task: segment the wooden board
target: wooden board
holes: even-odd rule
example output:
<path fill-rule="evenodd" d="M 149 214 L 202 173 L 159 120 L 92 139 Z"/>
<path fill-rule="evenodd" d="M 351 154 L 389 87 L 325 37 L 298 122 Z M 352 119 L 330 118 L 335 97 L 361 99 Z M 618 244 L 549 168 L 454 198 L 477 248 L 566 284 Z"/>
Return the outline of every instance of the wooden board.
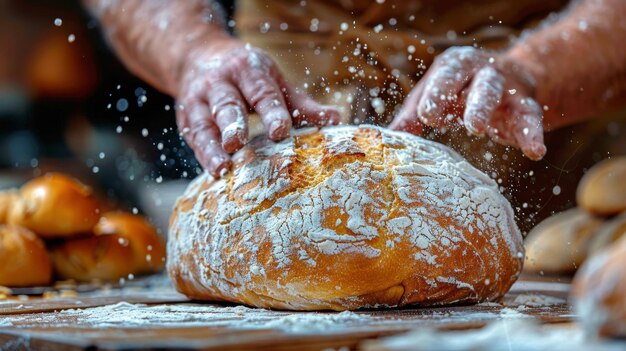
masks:
<path fill-rule="evenodd" d="M 535 277 L 522 279 L 514 286 L 501 304 L 489 304 L 435 308 L 360 311 L 352 313 L 320 312 L 315 313 L 271 311 L 224 305 L 192 303 L 171 291 L 150 289 L 115 295 L 24 301 L 0 304 L 0 344 L 6 349 L 88 350 L 167 349 L 237 350 L 243 349 L 270 350 L 313 350 L 345 347 L 355 350 L 363 340 L 400 333 L 415 328 L 434 328 L 448 330 L 479 328 L 492 321 L 504 318 L 536 318 L 543 323 L 571 323 L 574 316 L 565 302 L 569 287 L 568 279 L 558 281 Z M 557 299 L 548 304 L 532 303 L 535 295 Z M 139 317 L 124 318 L 126 311 L 140 311 Z M 112 305 L 120 301 L 147 304 L 141 306 L 124 304 Z M 520 307 L 520 302 L 530 303 Z"/>

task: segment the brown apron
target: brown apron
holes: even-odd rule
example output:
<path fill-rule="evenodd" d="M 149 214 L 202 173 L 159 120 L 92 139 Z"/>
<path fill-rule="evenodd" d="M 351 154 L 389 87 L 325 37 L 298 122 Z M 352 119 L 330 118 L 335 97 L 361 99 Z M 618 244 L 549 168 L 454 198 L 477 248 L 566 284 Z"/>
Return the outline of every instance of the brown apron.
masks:
<path fill-rule="evenodd" d="M 537 1 L 469 0 L 462 1 L 448 0 L 397 1 L 323 0 L 238 0 L 235 20 L 238 36 L 271 54 L 288 80 L 322 102 L 340 106 L 344 122 L 385 125 L 390 122 L 406 95 L 431 64 L 435 56 L 450 46 L 471 45 L 481 48 L 498 49 L 506 47 L 523 29 L 532 27 L 551 13 L 565 8 L 566 0 Z M 474 164 L 497 179 L 516 208 L 520 227 L 527 229 L 551 212 L 573 206 L 575 186 L 585 168 L 607 156 L 604 149 L 617 147 L 606 137 L 608 120 L 596 119 L 587 125 L 564 129 L 546 136 L 549 153 L 544 161 L 532 162 L 522 156 L 520 152 L 495 144 L 489 140 L 470 137 L 462 130 L 430 136 L 453 147 Z M 617 117 L 611 122 L 614 130 L 626 131 L 626 119 Z M 618 152 L 626 153 L 624 142 L 617 146 Z"/>

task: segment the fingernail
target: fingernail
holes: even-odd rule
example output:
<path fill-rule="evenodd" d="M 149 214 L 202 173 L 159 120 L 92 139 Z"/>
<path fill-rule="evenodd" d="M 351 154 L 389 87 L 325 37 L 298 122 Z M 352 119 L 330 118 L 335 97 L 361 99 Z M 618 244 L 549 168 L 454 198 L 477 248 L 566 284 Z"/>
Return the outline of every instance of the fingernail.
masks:
<path fill-rule="evenodd" d="M 228 170 L 229 166 L 229 161 L 226 157 L 219 155 L 221 156 L 215 156 L 211 157 L 209 162 L 209 166 L 212 171 L 210 172 L 215 176 L 220 177 L 224 175 Z"/>
<path fill-rule="evenodd" d="M 237 149 L 248 142 L 247 130 L 240 123 L 234 122 L 226 127 L 222 132 L 222 145 L 225 151 L 231 153 L 237 150 Z"/>
<path fill-rule="evenodd" d="M 546 155 L 547 150 L 546 146 L 544 144 L 540 143 L 534 143 L 532 146 L 532 150 L 536 156 L 537 155 L 540 159 L 541 158 Z"/>
<path fill-rule="evenodd" d="M 288 120 L 281 119 L 279 120 L 275 120 L 271 122 L 269 130 L 269 133 L 272 139 L 276 139 L 286 137 L 289 133 L 290 126 L 289 126 L 287 122 Z"/>

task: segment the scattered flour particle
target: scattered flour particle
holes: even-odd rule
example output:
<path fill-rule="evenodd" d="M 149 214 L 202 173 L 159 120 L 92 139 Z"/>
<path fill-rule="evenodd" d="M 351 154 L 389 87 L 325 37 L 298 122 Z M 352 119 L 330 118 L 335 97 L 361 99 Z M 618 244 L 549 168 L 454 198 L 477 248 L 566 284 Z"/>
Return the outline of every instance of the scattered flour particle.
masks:
<path fill-rule="evenodd" d="M 55 18 L 54 23 L 54 25 L 58 27 L 62 26 L 62 22 L 63 22 L 61 18 Z"/>
<path fill-rule="evenodd" d="M 560 195 L 561 191 L 561 189 L 559 185 L 557 185 L 553 187 L 552 191 L 554 195 Z"/>

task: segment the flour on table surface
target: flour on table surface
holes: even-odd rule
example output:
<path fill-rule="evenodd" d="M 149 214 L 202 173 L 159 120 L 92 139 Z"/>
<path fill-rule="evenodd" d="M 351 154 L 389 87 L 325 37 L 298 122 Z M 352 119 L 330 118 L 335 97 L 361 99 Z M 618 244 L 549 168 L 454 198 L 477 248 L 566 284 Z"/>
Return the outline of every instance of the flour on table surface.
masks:
<path fill-rule="evenodd" d="M 513 305 L 522 305 L 534 307 L 555 305 L 567 303 L 564 299 L 552 296 L 537 294 L 533 294 L 529 293 L 527 294 L 521 294 L 517 296 L 513 301 Z"/>
<path fill-rule="evenodd" d="M 92 329 L 101 328 L 220 327 L 235 329 L 269 329 L 278 330 L 290 334 L 301 334 L 340 333 L 349 331 L 396 330 L 406 330 L 406 328 L 421 328 L 447 324 L 461 324 L 466 323 L 473 326 L 477 323 L 501 320 L 512 320 L 532 318 L 529 314 L 504 306 L 443 308 L 423 310 L 403 310 L 343 312 L 294 312 L 278 311 L 240 306 L 225 306 L 221 305 L 184 303 L 172 305 L 150 305 L 121 302 L 113 305 L 80 309 L 68 309 L 57 312 L 39 313 L 35 315 L 5 315 L 0 321 L 0 326 L 5 327 L 53 328 L 64 327 Z"/>
<path fill-rule="evenodd" d="M 487 327 L 477 330 L 446 332 L 429 329 L 421 329 L 401 335 L 394 336 L 371 342 L 364 347 L 365 351 L 383 349 L 389 351 L 438 350 L 461 351 L 481 350 L 538 351 L 569 350 L 587 350 L 610 351 L 623 350 L 625 344 L 615 341 L 606 341 L 588 340 L 584 338 L 584 333 L 576 327 L 570 327 L 542 325 L 531 319 L 503 319 L 490 323 Z"/>

